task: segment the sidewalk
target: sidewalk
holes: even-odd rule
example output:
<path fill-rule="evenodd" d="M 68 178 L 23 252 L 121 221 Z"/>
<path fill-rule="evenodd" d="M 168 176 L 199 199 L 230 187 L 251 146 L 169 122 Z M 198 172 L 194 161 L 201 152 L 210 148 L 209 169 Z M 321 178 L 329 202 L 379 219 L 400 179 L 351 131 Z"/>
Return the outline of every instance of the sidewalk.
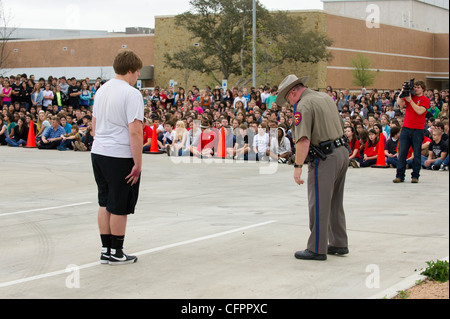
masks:
<path fill-rule="evenodd" d="M 96 221 L 97 195 L 90 162 L 90 153 L 50 151 L 31 149 L 0 147 L 0 174 L 4 187 L 0 201 L 0 254 L 0 298 L 136 298 L 169 299 L 294 299 L 302 298 L 361 299 L 371 298 L 395 286 L 426 266 L 426 261 L 444 258 L 449 255 L 449 172 L 423 171 L 420 184 L 411 184 L 408 176 L 405 184 L 393 184 L 394 169 L 348 169 L 345 199 L 350 254 L 344 257 L 329 256 L 327 262 L 303 261 L 294 259 L 294 252 L 305 248 L 309 232 L 306 186 L 297 186 L 292 179 L 293 167 L 285 165 L 275 166 L 275 174 L 261 174 L 261 166 L 268 165 L 228 161 L 224 163 L 176 164 L 166 155 L 144 155 L 144 166 L 139 199 L 136 214 L 129 217 L 125 244 L 127 253 L 138 255 L 139 261 L 132 265 L 117 267 L 99 264 L 100 244 Z"/>

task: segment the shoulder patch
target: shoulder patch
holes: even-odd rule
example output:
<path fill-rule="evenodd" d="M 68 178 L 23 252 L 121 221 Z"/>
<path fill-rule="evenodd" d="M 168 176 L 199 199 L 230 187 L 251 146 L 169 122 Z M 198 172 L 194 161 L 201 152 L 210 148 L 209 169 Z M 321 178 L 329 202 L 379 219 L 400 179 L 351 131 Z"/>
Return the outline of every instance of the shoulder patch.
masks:
<path fill-rule="evenodd" d="M 302 114 L 300 112 L 296 112 L 294 115 L 295 121 L 295 125 L 297 126 L 301 123 L 302 119 Z"/>

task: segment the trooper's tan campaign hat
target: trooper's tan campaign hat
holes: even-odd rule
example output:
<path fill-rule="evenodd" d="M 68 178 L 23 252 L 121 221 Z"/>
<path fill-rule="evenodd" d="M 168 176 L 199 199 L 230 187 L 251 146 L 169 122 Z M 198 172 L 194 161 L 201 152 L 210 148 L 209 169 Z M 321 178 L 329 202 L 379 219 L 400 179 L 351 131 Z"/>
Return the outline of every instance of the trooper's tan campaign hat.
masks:
<path fill-rule="evenodd" d="M 279 91 L 276 102 L 278 106 L 282 106 L 287 103 L 286 96 L 289 91 L 293 88 L 299 84 L 307 85 L 305 84 L 309 81 L 309 76 L 305 76 L 300 78 L 294 75 L 289 75 L 283 80 L 279 86 Z"/>

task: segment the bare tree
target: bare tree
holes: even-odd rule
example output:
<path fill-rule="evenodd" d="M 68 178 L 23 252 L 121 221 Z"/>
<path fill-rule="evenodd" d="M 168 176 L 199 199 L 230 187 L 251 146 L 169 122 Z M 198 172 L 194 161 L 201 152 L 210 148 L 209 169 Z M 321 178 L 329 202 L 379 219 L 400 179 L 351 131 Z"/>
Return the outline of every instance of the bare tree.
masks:
<path fill-rule="evenodd" d="M 0 1 L 0 74 L 4 74 L 3 73 L 7 67 L 9 55 L 12 52 L 8 49 L 7 44 L 16 29 L 10 26 L 10 22 L 12 19 L 11 14 L 6 12 L 4 8 L 1 0 Z"/>

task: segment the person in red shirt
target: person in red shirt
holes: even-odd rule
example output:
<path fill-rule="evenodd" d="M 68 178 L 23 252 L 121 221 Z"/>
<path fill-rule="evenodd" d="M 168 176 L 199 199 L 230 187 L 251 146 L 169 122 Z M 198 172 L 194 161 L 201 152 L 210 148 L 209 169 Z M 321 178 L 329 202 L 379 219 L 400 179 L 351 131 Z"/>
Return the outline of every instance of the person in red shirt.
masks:
<path fill-rule="evenodd" d="M 364 152 L 364 156 L 363 160 L 361 164 L 361 167 L 369 167 L 376 164 L 377 163 L 378 149 L 379 145 L 380 137 L 375 130 L 376 129 L 372 129 L 370 130 L 369 131 L 369 140 L 366 142 Z"/>
<path fill-rule="evenodd" d="M 200 157 L 210 158 L 214 156 L 218 143 L 218 139 L 217 135 L 214 131 L 210 129 L 211 125 L 208 120 L 203 120 L 200 127 L 202 131 L 199 142 L 198 147 L 195 154 Z"/>
<path fill-rule="evenodd" d="M 403 126 L 399 140 L 399 153 L 396 177 L 393 181 L 395 183 L 403 183 L 405 179 L 406 169 L 406 162 L 409 148 L 412 146 L 414 154 L 414 158 L 412 167 L 411 182 L 414 183 L 418 183 L 419 181 L 421 166 L 421 155 L 422 143 L 424 139 L 424 131 L 427 111 L 430 107 L 430 100 L 423 94 L 426 90 L 426 84 L 422 81 L 417 81 L 414 86 L 415 95 L 413 97 L 409 96 L 402 98 L 397 98 L 397 103 L 400 108 L 406 107 L 406 111 Z"/>
<path fill-rule="evenodd" d="M 146 120 L 144 120 L 143 125 L 143 152 L 149 152 L 151 148 L 152 136 L 153 131 L 151 127 L 146 124 L 147 123 Z"/>
<path fill-rule="evenodd" d="M 350 165 L 355 168 L 361 167 L 360 166 L 360 150 L 361 148 L 360 143 L 357 137 L 356 136 L 356 132 L 353 126 L 347 126 L 344 131 L 344 133 L 348 140 L 349 146 L 351 151 L 349 155 Z"/>

